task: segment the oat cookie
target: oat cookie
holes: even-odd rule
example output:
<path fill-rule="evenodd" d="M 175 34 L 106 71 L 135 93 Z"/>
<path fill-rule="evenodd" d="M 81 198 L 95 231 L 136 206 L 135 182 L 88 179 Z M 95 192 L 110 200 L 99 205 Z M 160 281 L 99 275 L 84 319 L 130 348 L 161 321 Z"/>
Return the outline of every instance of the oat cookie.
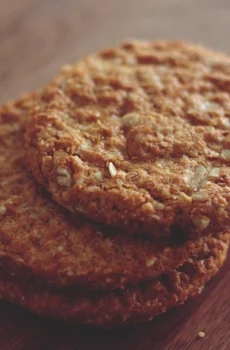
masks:
<path fill-rule="evenodd" d="M 56 289 L 42 285 L 37 285 L 25 280 L 18 280 L 13 277 L 9 277 L 0 276 L 0 294 L 3 299 L 19 304 L 24 307 L 37 314 L 74 323 L 83 323 L 101 326 L 110 327 L 127 324 L 149 321 L 155 316 L 166 311 L 171 308 L 182 304 L 190 297 L 194 297 L 202 291 L 204 286 L 218 271 L 226 257 L 229 235 L 224 237 L 220 235 L 219 240 L 210 253 L 203 252 L 195 259 L 188 259 L 183 266 L 177 269 L 148 282 L 143 282 L 137 286 L 132 287 L 122 290 L 117 290 L 105 292 L 93 293 L 71 289 Z"/>
<path fill-rule="evenodd" d="M 230 60 L 227 56 L 185 43 L 157 41 L 159 42 L 132 42 L 126 43 L 117 48 L 103 51 L 88 57 L 72 65 L 65 66 L 57 77 L 44 89 L 27 128 L 26 139 L 29 160 L 32 171 L 37 180 L 51 192 L 53 199 L 73 213 L 81 213 L 99 222 L 126 229 L 126 233 L 146 233 L 156 236 L 170 236 L 179 229 L 181 236 L 195 237 L 221 231 L 229 225 L 230 181 L 229 171 L 230 155 Z"/>
<path fill-rule="evenodd" d="M 119 287 L 156 277 L 180 266 L 190 257 L 194 257 L 203 249 L 210 251 L 218 238 L 212 237 L 206 237 L 185 242 L 173 239 L 162 239 L 154 242 L 140 237 L 133 237 L 123 234 L 121 229 L 112 230 L 85 220 L 78 215 L 73 220 L 69 212 L 56 204 L 34 179 L 28 170 L 23 142 L 23 133 L 29 110 L 39 97 L 35 94 L 30 94 L 17 101 L 6 104 L 0 108 L 0 237 L 0 267 L 11 276 L 27 276 L 33 280 L 60 286 L 72 286 L 80 284 L 85 285 L 89 288 L 101 288 L 105 289 Z"/>

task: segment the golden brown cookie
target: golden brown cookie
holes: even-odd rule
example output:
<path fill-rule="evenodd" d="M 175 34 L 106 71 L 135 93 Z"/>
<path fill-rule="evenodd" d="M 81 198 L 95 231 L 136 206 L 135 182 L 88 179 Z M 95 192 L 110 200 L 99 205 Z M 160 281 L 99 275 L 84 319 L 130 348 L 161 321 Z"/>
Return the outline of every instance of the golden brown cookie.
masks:
<path fill-rule="evenodd" d="M 105 289 L 119 287 L 156 277 L 180 266 L 190 257 L 194 257 L 203 249 L 210 251 L 216 240 L 215 237 L 207 237 L 185 242 L 173 239 L 163 239 L 156 241 L 152 241 L 139 237 L 133 237 L 123 234 L 122 230 L 113 230 L 87 221 L 78 215 L 73 220 L 69 212 L 58 206 L 33 178 L 28 170 L 25 158 L 25 151 L 23 147 L 23 133 L 29 110 L 39 97 L 35 94 L 30 94 L 17 101 L 6 104 L 0 108 L 0 245 L 0 266 L 10 274 L 23 277 L 27 276 L 34 280 L 62 286 L 86 284 L 88 288 L 101 288 Z"/>
<path fill-rule="evenodd" d="M 129 234 L 147 233 L 154 236 L 171 236 L 176 230 L 183 237 L 187 236 L 194 237 L 219 232 L 229 225 L 230 181 L 229 173 L 230 153 L 230 61 L 229 57 L 185 43 L 157 41 L 159 42 L 134 42 L 126 43 L 117 48 L 100 52 L 72 65 L 65 66 L 57 77 L 44 89 L 27 128 L 26 139 L 29 163 L 36 179 L 50 191 L 54 200 L 78 216 L 79 212 L 99 222 L 126 229 Z"/>
<path fill-rule="evenodd" d="M 179 268 L 164 275 L 159 276 L 157 279 L 141 283 L 137 286 L 127 288 L 123 290 L 117 290 L 105 292 L 90 292 L 67 288 L 68 289 L 56 289 L 42 285 L 36 285 L 25 279 L 18 280 L 14 277 L 9 277 L 0 276 L 0 294 L 3 299 L 19 304 L 34 313 L 45 316 L 74 323 L 83 323 L 101 326 L 110 327 L 127 324 L 149 321 L 155 316 L 166 311 L 171 308 L 182 304 L 190 297 L 194 297 L 202 291 L 204 286 L 218 271 L 226 257 L 229 238 L 229 234 L 225 235 L 220 235 L 212 249 L 212 251 L 208 253 L 204 251 L 195 259 L 190 258 Z"/>

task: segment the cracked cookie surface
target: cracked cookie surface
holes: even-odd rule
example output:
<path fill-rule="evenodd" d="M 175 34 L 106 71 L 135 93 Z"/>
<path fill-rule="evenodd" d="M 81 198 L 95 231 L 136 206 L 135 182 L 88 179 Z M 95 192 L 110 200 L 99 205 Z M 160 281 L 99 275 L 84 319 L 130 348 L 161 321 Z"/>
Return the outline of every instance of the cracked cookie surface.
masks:
<path fill-rule="evenodd" d="M 229 225 L 230 179 L 229 173 L 230 153 L 230 60 L 227 56 L 206 50 L 201 47 L 179 42 L 134 42 L 126 43 L 117 48 L 103 51 L 89 56 L 75 64 L 65 66 L 57 77 L 44 89 L 27 128 L 26 139 L 29 163 L 36 179 L 52 193 L 53 199 L 73 213 L 81 213 L 96 221 L 125 229 L 126 233 L 148 234 L 154 236 L 169 236 L 179 230 L 182 236 L 196 237 L 220 231 Z"/>
<path fill-rule="evenodd" d="M 0 264 L 2 268 L 8 275 L 18 279 L 26 277 L 34 281 L 59 286 L 67 286 L 86 285 L 88 289 L 102 289 L 123 288 L 128 284 L 133 284 L 156 277 L 180 266 L 190 257 L 196 257 L 202 249 L 210 251 L 219 239 L 215 237 L 203 237 L 199 239 L 187 241 L 172 239 L 150 240 L 143 237 L 132 237 L 124 234 L 122 230 L 107 228 L 84 219 L 80 215 L 72 217 L 70 213 L 52 200 L 50 195 L 35 181 L 28 168 L 26 160 L 26 154 L 23 144 L 23 135 L 29 111 L 39 98 L 37 94 L 31 93 L 16 101 L 0 106 L 0 248 Z"/>

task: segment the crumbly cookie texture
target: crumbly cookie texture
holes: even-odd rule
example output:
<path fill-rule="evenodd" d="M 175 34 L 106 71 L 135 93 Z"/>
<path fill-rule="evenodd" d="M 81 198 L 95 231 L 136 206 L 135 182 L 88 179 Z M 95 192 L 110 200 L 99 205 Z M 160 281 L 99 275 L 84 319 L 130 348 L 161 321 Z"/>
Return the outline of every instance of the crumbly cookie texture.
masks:
<path fill-rule="evenodd" d="M 156 241 L 125 235 L 121 229 L 114 230 L 89 222 L 78 215 L 73 218 L 69 212 L 56 204 L 39 184 L 34 180 L 28 169 L 23 142 L 23 132 L 29 111 L 38 98 L 38 94 L 29 94 L 19 100 L 0 107 L 0 232 L 0 263 L 2 267 L 8 274 L 16 277 L 25 276 L 33 280 L 59 286 L 87 285 L 88 288 L 94 288 L 106 289 L 119 287 L 123 288 L 128 284 L 133 284 L 143 280 L 150 279 L 172 270 L 183 264 L 190 257 L 196 257 L 201 250 L 211 251 L 218 241 L 218 237 L 207 237 L 183 242 L 179 239 L 163 239 Z M 59 176 L 65 178 L 66 174 L 64 170 L 59 170 Z"/>
<path fill-rule="evenodd" d="M 218 271 L 226 257 L 226 253 L 228 245 L 227 240 L 220 238 L 219 242 L 209 255 L 204 251 L 195 259 L 189 258 L 185 264 L 176 270 L 172 271 L 153 280 L 122 290 L 109 291 L 104 293 L 100 292 L 92 295 L 90 292 L 67 289 L 56 289 L 42 285 L 37 285 L 25 280 L 0 276 L 0 294 L 2 298 L 18 304 L 37 314 L 74 323 L 83 323 L 106 327 L 114 327 L 120 325 L 149 321 L 155 316 L 166 311 L 171 308 L 183 304 L 189 297 L 193 297 L 201 293 L 205 285 Z"/>
<path fill-rule="evenodd" d="M 43 91 L 27 127 L 26 140 L 29 162 L 35 178 L 50 191 L 54 200 L 72 212 L 81 213 L 99 222 L 124 228 L 128 234 L 142 233 L 157 236 L 169 236 L 179 230 L 182 236 L 194 237 L 220 231 L 229 225 L 230 179 L 229 173 L 230 155 L 230 60 L 227 56 L 185 43 L 161 41 L 157 42 L 128 42 L 117 48 L 104 51 L 90 56 L 75 64 L 65 66 L 57 77 Z"/>

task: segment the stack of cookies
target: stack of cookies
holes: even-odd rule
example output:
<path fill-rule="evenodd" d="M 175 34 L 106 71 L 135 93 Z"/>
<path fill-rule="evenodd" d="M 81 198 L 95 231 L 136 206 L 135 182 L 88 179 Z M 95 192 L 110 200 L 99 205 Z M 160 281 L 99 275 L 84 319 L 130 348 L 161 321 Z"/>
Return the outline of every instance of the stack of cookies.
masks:
<path fill-rule="evenodd" d="M 230 58 L 186 43 L 157 41 L 159 42 L 128 42 L 119 47 L 94 54 L 72 65 L 64 66 L 60 72 L 42 91 L 27 94 L 16 101 L 4 104 L 0 109 L 0 260 L 1 264 L 0 285 L 1 298 L 21 305 L 34 313 L 75 323 L 86 323 L 103 326 L 113 326 L 146 321 L 200 293 L 207 282 L 216 274 L 226 258 L 229 242 L 230 204 Z"/>

